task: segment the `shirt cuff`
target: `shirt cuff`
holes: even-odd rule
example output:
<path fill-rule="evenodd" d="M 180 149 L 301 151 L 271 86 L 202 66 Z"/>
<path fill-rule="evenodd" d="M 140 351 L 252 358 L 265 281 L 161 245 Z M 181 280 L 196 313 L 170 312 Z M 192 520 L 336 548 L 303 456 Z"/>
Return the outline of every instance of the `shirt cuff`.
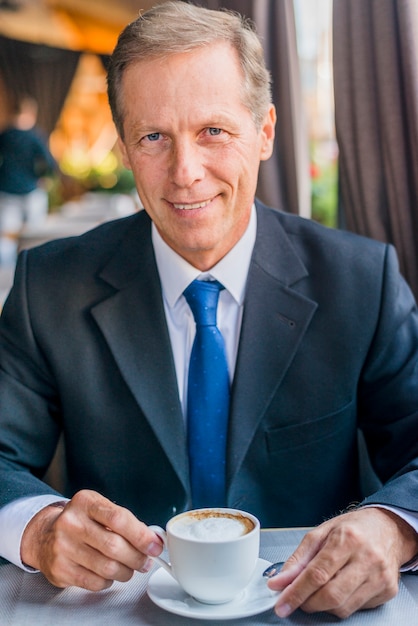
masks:
<path fill-rule="evenodd" d="M 376 504 L 371 504 L 373 505 L 368 505 L 364 508 L 372 507 L 385 509 L 392 512 L 405 521 L 418 533 L 418 513 L 412 512 L 401 508 L 384 505 Z M 403 565 L 400 569 L 401 573 L 418 571 L 418 553 L 415 557 Z"/>
<path fill-rule="evenodd" d="M 40 511 L 47 506 L 61 502 L 65 504 L 68 499 L 51 495 L 36 496 L 21 498 L 11 502 L 0 509 L 0 555 L 7 560 L 24 570 L 31 573 L 39 571 L 25 565 L 21 559 L 21 540 L 26 527 L 33 517 Z"/>

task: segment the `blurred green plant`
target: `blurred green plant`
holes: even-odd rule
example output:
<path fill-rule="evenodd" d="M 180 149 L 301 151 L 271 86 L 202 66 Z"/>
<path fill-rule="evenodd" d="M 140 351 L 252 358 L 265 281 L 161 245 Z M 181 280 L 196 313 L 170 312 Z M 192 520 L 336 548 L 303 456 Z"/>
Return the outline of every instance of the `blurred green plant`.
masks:
<path fill-rule="evenodd" d="M 108 152 L 98 163 L 92 163 L 88 156 L 81 151 L 77 154 L 73 153 L 62 160 L 60 164 L 61 169 L 64 174 L 78 181 L 82 187 L 87 191 L 108 191 L 122 193 L 127 192 L 131 192 L 135 186 L 133 176 L 131 172 L 122 166 L 119 159 L 113 151 Z"/>
<path fill-rule="evenodd" d="M 67 201 L 80 197 L 87 192 L 103 192 L 123 194 L 132 194 L 136 188 L 132 172 L 124 167 L 114 152 L 110 152 L 98 163 L 93 163 L 83 151 L 65 156 L 60 162 L 60 173 L 50 180 L 48 188 L 50 211 L 54 211 Z"/>
<path fill-rule="evenodd" d="M 114 193 L 131 193 L 135 188 L 135 182 L 131 171 L 121 166 L 110 172 L 103 172 L 94 168 L 89 173 L 89 174 L 85 180 L 86 185 L 90 191 L 106 191 Z"/>
<path fill-rule="evenodd" d="M 312 219 L 330 227 L 337 227 L 338 196 L 338 163 L 337 158 L 325 159 L 321 159 L 315 156 L 315 150 L 312 150 L 311 171 L 311 201 Z"/>

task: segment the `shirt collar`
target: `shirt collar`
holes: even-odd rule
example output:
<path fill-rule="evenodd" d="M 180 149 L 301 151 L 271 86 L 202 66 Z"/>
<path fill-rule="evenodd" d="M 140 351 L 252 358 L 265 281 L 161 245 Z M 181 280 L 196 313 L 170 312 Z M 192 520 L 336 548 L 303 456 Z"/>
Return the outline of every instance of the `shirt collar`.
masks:
<path fill-rule="evenodd" d="M 240 306 L 243 303 L 248 272 L 256 237 L 257 221 L 255 206 L 253 205 L 248 225 L 243 235 L 227 255 L 220 260 L 210 271 L 203 273 L 190 264 L 165 243 L 154 224 L 152 224 L 152 241 L 155 253 L 157 266 L 164 296 L 169 306 L 173 307 L 188 285 L 195 279 L 201 277 L 209 277 L 219 281 L 232 296 Z"/>

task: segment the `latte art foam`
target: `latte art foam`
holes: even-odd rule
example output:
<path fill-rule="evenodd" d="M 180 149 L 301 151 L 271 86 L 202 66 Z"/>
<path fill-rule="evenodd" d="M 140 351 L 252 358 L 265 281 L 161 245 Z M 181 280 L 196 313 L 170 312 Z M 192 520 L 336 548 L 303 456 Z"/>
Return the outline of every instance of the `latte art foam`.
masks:
<path fill-rule="evenodd" d="M 252 520 L 246 517 L 230 514 L 207 511 L 205 512 L 187 514 L 178 519 L 171 527 L 171 531 L 179 537 L 201 541 L 227 541 L 238 538 L 253 530 L 254 526 Z"/>

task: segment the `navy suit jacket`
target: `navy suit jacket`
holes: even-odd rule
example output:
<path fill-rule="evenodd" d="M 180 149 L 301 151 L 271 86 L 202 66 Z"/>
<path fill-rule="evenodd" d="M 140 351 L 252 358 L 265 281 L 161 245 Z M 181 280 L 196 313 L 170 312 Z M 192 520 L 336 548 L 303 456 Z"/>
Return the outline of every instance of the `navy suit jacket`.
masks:
<path fill-rule="evenodd" d="M 228 505 L 254 512 L 265 526 L 305 526 L 317 524 L 363 498 L 358 467 L 357 430 L 363 431 L 373 465 L 384 485 L 367 500 L 418 511 L 418 315 L 412 294 L 399 274 L 394 248 L 265 207 L 257 203 L 257 236 L 248 278 L 240 343 L 232 394 L 227 456 Z M 176 376 L 151 238 L 151 221 L 145 212 L 105 224 L 80 237 L 58 240 L 20 254 L 15 281 L 0 322 L 0 506 L 18 497 L 51 492 L 41 480 L 55 450 L 60 432 L 64 433 L 69 495 L 82 488 L 94 489 L 129 509 L 145 522 L 164 524 L 171 515 L 188 507 L 190 493 L 185 429 L 177 389 Z"/>

